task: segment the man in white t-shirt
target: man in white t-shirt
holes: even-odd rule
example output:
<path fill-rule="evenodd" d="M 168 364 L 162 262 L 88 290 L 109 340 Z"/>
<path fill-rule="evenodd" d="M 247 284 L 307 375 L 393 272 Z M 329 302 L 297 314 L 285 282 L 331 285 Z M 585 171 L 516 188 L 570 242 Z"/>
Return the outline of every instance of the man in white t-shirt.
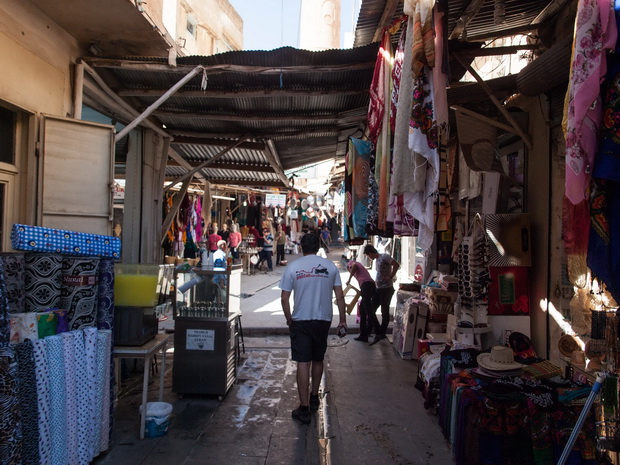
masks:
<path fill-rule="evenodd" d="M 335 293 L 339 314 L 338 331 L 342 328 L 346 331 L 345 303 L 339 271 L 331 261 L 316 255 L 320 247 L 319 236 L 315 234 L 306 234 L 300 239 L 303 256 L 287 266 L 280 282 L 282 307 L 290 331 L 292 359 L 297 362 L 297 381 L 300 404 L 292 413 L 293 418 L 307 425 L 311 422 L 311 411 L 318 410 L 320 403 L 318 394 L 323 371 L 323 361 L 327 346 L 327 339 L 333 318 L 332 293 Z M 294 303 L 292 313 L 289 300 L 292 292 Z M 312 380 L 311 392 L 309 393 L 311 374 Z"/>

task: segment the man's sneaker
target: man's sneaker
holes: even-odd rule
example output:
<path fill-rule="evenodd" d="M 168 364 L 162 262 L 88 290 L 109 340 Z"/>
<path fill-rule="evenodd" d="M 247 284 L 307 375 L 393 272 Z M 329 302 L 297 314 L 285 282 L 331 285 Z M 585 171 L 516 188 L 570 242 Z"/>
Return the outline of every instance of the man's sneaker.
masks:
<path fill-rule="evenodd" d="M 292 418 L 297 420 L 304 424 L 310 424 L 311 422 L 311 414 L 309 410 L 301 410 L 301 406 L 292 411 Z"/>
<path fill-rule="evenodd" d="M 318 395 L 311 395 L 310 398 L 309 403 L 309 407 L 311 411 L 316 411 L 319 409 L 320 403 L 320 399 Z"/>

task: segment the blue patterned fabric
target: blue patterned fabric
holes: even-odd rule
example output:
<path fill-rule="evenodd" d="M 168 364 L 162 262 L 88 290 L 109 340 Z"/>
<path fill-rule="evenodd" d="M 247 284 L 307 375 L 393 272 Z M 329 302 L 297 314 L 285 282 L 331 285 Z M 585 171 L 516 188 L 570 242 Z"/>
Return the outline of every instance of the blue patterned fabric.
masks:
<path fill-rule="evenodd" d="M 66 420 L 65 424 L 67 440 L 65 444 L 68 454 L 68 464 L 78 464 L 77 453 L 78 440 L 77 431 L 77 407 L 76 384 L 76 346 L 75 341 L 76 331 L 71 331 L 61 334 L 64 363 L 65 382 L 64 389 L 67 395 L 65 399 L 66 413 Z"/>
<path fill-rule="evenodd" d="M 97 300 L 97 329 L 104 329 L 113 330 L 114 304 L 114 260 L 105 258 L 100 260 L 99 267 L 99 282 Z"/>
<path fill-rule="evenodd" d="M 20 413 L 18 397 L 17 376 L 17 361 L 14 350 L 10 347 L 0 348 L 0 464 L 17 465 L 22 463 L 22 433 Z"/>
<path fill-rule="evenodd" d="M 4 278 L 4 266 L 1 260 L 0 263 L 0 348 L 8 345 L 10 340 L 10 327 L 9 304 Z"/>
<path fill-rule="evenodd" d="M 20 224 L 14 224 L 11 233 L 12 248 L 18 250 L 48 252 L 66 255 L 110 257 L 120 259 L 121 243 L 120 239 L 110 236 L 100 235 Z"/>
<path fill-rule="evenodd" d="M 7 291 L 7 295 L 9 303 L 9 312 L 14 313 L 25 312 L 25 257 L 24 253 L 0 253 L 0 261 L 2 261 L 4 268 L 3 275 Z"/>
<path fill-rule="evenodd" d="M 77 330 L 96 325 L 97 313 L 98 278 L 99 259 L 92 257 L 63 257 L 62 270 L 63 280 L 61 288 L 61 292 L 60 307 L 67 311 L 69 322 L 69 330 Z"/>
<path fill-rule="evenodd" d="M 66 400 L 67 394 L 65 390 L 65 368 L 62 335 L 56 335 L 45 338 L 50 386 L 50 422 L 51 444 L 51 462 L 55 465 L 68 464 L 67 421 L 67 415 Z"/>
<path fill-rule="evenodd" d="M 90 404 L 91 394 L 88 389 L 91 385 L 88 375 L 88 362 L 85 350 L 84 331 L 73 331 L 74 338 L 75 380 L 75 387 L 74 392 L 77 414 L 77 453 L 78 459 L 76 464 L 82 465 L 88 465 L 93 457 L 92 450 L 92 437 L 93 427 L 91 411 L 92 404 Z"/>
<path fill-rule="evenodd" d="M 39 426 L 37 389 L 35 373 L 35 365 L 33 355 L 33 344 L 29 339 L 22 343 L 15 346 L 15 352 L 17 356 L 18 367 L 17 369 L 18 391 L 18 397 L 20 404 L 20 413 L 22 425 L 22 460 L 24 464 L 40 464 L 38 447 L 39 435 L 38 430 Z"/>
<path fill-rule="evenodd" d="M 50 393 L 50 385 L 48 367 L 48 361 L 46 349 L 46 342 L 41 339 L 33 342 L 33 351 L 35 366 L 36 383 L 39 424 L 39 453 L 41 465 L 53 465 L 51 459 L 51 439 L 50 424 L 51 420 L 50 413 L 51 406 Z"/>
<path fill-rule="evenodd" d="M 96 431 L 101 428 L 99 426 L 101 420 L 97 415 L 96 407 L 97 403 L 97 345 L 98 331 L 94 328 L 88 328 L 84 330 L 84 369 L 86 374 L 87 404 L 87 412 L 89 416 L 89 430 L 88 447 L 92 458 L 99 454 L 99 442 L 95 443 L 95 437 Z"/>
<path fill-rule="evenodd" d="M 62 255 L 29 253 L 25 257 L 25 312 L 38 312 L 45 311 L 52 308 L 58 308 L 60 304 L 62 277 Z"/>
<path fill-rule="evenodd" d="M 111 407 L 110 386 L 110 373 L 109 368 L 111 360 L 112 346 L 112 333 L 108 330 L 98 331 L 97 340 L 97 406 L 98 416 L 101 420 L 101 428 L 99 434 L 99 451 L 106 451 L 109 446 L 110 412 Z"/>

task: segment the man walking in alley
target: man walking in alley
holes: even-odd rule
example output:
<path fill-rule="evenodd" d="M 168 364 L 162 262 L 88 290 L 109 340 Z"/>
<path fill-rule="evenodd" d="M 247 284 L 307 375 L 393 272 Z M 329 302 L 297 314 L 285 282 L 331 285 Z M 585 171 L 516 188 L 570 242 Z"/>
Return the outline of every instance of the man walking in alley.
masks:
<path fill-rule="evenodd" d="M 290 331 L 292 360 L 297 362 L 297 382 L 300 404 L 292 413 L 293 418 L 307 425 L 311 422 L 310 410 L 315 411 L 321 406 L 318 394 L 323 371 L 323 361 L 327 346 L 327 339 L 333 317 L 332 292 L 335 292 L 339 315 L 338 331 L 346 326 L 345 304 L 340 275 L 335 265 L 330 261 L 316 255 L 320 247 L 320 240 L 318 234 L 306 234 L 300 239 L 303 256 L 287 266 L 280 282 L 282 308 Z M 291 313 L 290 294 L 294 294 L 293 310 Z M 310 376 L 312 380 L 310 393 Z"/>
<path fill-rule="evenodd" d="M 375 309 L 380 306 L 381 308 L 382 319 L 380 328 L 371 344 L 372 345 L 386 338 L 387 330 L 389 323 L 389 315 L 390 304 L 394 291 L 393 282 L 400 266 L 398 262 L 392 258 L 389 254 L 379 254 L 375 247 L 371 245 L 366 245 L 364 249 L 364 253 L 371 260 L 376 260 L 376 276 L 375 280 L 377 289 L 376 294 L 376 300 L 373 307 Z"/>

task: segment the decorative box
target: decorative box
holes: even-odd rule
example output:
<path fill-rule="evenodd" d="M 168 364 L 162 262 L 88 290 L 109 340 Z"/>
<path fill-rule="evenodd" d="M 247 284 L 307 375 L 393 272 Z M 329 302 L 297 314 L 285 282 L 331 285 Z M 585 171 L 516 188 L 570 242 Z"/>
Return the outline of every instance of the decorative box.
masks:
<path fill-rule="evenodd" d="M 120 238 L 94 234 L 35 226 L 19 224 L 14 224 L 12 229 L 11 236 L 12 247 L 17 250 L 56 253 L 66 255 L 107 257 L 120 259 L 121 243 Z"/>

